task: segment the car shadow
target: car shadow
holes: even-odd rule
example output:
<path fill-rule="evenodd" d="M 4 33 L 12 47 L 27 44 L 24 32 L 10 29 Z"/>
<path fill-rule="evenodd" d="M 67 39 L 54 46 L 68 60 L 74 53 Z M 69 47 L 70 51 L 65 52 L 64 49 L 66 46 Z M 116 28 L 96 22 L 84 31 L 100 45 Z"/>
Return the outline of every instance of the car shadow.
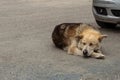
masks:
<path fill-rule="evenodd" d="M 101 28 L 98 30 L 105 32 L 105 31 L 115 33 L 120 33 L 120 26 L 115 26 L 117 27 L 111 27 Z"/>

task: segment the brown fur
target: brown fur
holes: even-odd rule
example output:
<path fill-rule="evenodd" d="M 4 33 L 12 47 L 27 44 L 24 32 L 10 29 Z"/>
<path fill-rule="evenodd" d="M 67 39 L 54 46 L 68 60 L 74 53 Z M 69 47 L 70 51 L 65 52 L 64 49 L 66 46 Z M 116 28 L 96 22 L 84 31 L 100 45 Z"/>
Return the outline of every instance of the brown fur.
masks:
<path fill-rule="evenodd" d="M 97 58 L 104 58 L 104 56 L 101 52 L 100 49 L 100 45 L 99 45 L 101 41 L 105 36 L 106 38 L 106 36 L 101 34 L 100 32 L 96 30 L 91 26 L 87 24 L 79 23 L 62 23 L 64 24 L 57 25 L 54 30 L 52 34 L 52 39 L 56 47 L 60 48 L 61 49 L 67 50 L 68 54 L 76 55 L 85 56 L 89 56 Z"/>

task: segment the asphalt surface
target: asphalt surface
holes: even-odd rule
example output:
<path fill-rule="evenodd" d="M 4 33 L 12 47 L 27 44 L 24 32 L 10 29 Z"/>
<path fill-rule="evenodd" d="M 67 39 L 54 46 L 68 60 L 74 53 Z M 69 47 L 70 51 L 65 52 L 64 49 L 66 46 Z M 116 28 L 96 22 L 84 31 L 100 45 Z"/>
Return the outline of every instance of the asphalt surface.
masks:
<path fill-rule="evenodd" d="M 52 42 L 51 38 L 51 34 L 53 30 L 55 25 L 65 22 L 79 22 L 88 23 L 96 27 L 98 27 L 93 17 L 91 9 L 91 0 L 37 0 L 0 0 L 0 80 L 120 80 L 120 36 L 120 28 L 108 29 L 100 29 L 102 33 L 107 34 L 108 38 L 104 39 L 103 43 L 102 44 L 103 53 L 106 55 L 106 59 L 102 60 L 93 59 L 91 58 L 87 59 L 77 56 L 67 55 L 66 52 L 56 48 Z"/>

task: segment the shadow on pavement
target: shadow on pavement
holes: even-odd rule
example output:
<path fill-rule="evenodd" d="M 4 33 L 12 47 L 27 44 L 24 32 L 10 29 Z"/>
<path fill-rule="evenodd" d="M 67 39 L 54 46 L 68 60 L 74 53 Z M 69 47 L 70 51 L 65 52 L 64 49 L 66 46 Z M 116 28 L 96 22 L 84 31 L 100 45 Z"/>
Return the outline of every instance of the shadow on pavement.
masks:
<path fill-rule="evenodd" d="M 115 33 L 120 33 L 120 26 L 115 26 L 117 27 L 112 27 L 100 28 L 100 31 L 105 31 Z"/>

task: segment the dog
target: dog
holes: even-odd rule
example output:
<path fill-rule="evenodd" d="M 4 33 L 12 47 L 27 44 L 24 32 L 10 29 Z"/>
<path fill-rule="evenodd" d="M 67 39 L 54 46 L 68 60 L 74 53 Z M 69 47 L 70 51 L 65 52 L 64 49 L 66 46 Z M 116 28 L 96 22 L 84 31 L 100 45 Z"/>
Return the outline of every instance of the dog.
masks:
<path fill-rule="evenodd" d="M 101 44 L 100 44 L 104 37 L 105 39 L 107 36 L 108 35 L 103 35 L 97 30 L 92 26 L 88 24 L 80 23 L 63 23 L 58 25 L 54 28 L 54 30 L 52 34 L 52 38 L 53 42 L 55 45 L 57 47 L 61 49 L 66 50 L 68 54 L 72 55 L 76 55 L 86 57 L 84 58 L 91 57 L 98 59 L 103 59 L 105 58 L 105 54 L 104 56 L 101 50 Z"/>

